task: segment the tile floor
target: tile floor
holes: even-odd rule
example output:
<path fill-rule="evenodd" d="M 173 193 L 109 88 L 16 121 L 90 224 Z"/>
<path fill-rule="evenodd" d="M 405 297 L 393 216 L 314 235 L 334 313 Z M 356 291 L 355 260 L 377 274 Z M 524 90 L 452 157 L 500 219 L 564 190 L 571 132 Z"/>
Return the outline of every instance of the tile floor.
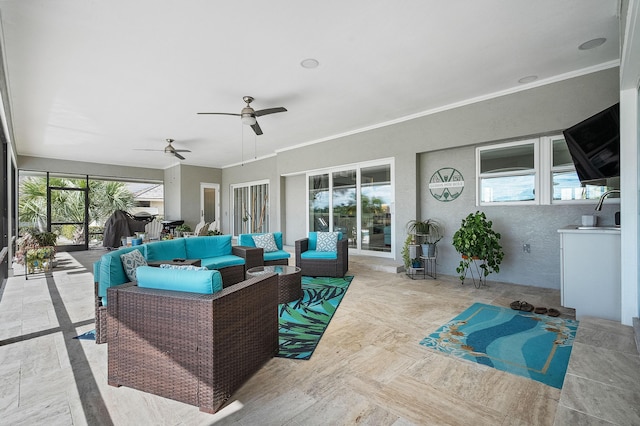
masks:
<path fill-rule="evenodd" d="M 356 424 L 385 425 L 627 425 L 640 424 L 640 362 L 631 327 L 596 319 L 585 319 L 581 322 L 563 391 L 513 375 L 441 354 L 418 345 L 419 341 L 475 301 L 506 306 L 513 300 L 526 300 L 535 305 L 559 307 L 559 291 L 491 282 L 487 288 L 476 289 L 471 285 L 460 285 L 456 278 L 440 276 L 438 280 L 411 280 L 401 273 L 384 272 L 385 268 L 393 270 L 395 266 L 374 258 L 351 258 L 349 274 L 356 277 L 310 361 L 273 358 L 235 394 L 230 403 L 214 416 L 198 412 L 198 408 L 122 387 L 117 389 L 106 385 L 107 346 L 72 337 L 93 328 L 93 291 L 92 262 L 103 253 L 99 250 L 58 254 L 59 264 L 51 276 L 15 276 L 8 280 L 0 295 L 0 424 L 23 425 L 293 425 Z"/>

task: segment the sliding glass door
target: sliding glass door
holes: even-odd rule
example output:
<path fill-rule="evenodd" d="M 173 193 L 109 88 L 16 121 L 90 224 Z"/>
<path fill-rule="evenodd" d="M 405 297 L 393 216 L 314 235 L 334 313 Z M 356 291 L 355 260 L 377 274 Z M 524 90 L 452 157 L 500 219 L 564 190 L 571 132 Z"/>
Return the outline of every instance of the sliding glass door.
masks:
<path fill-rule="evenodd" d="M 388 255 L 392 254 L 393 234 L 393 224 L 391 207 L 393 203 L 392 161 L 385 161 L 378 163 L 370 163 L 308 174 L 308 227 L 310 231 L 339 231 L 349 240 L 349 247 L 352 251 L 370 254 Z"/>

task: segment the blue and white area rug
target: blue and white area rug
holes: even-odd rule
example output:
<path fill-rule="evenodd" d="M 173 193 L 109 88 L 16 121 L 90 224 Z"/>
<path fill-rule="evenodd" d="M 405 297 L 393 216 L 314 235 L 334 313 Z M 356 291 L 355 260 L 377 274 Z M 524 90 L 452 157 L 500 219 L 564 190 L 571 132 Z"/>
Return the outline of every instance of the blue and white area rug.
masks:
<path fill-rule="evenodd" d="M 475 303 L 467 309 L 420 342 L 424 346 L 461 358 L 489 366 L 504 371 L 532 379 L 556 388 L 562 388 L 567 367 L 579 321 L 514 310 L 507 308 L 479 303 Z"/>

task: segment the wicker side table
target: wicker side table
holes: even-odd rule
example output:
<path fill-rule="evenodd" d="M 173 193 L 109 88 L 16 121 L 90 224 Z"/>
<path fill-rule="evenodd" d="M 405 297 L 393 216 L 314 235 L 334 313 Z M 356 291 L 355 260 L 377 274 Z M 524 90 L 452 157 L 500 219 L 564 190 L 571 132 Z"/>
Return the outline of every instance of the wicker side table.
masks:
<path fill-rule="evenodd" d="M 302 298 L 303 294 L 301 283 L 301 268 L 293 266 L 283 265 L 270 265 L 268 266 L 260 266 L 248 269 L 246 273 L 247 278 L 260 276 L 260 275 L 268 273 L 274 273 L 278 274 L 278 303 L 281 304 L 290 302 Z"/>

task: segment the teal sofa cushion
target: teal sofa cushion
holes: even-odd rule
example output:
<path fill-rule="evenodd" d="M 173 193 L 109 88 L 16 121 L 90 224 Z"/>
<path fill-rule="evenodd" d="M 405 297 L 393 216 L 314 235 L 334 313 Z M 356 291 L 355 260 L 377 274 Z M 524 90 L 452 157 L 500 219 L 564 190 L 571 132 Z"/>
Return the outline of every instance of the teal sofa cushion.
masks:
<path fill-rule="evenodd" d="M 156 268 L 148 266 L 142 266 L 137 269 L 136 275 L 138 279 L 137 284 L 139 288 L 147 288 L 187 292 L 203 294 L 212 294 L 218 291 L 222 290 L 222 278 L 219 271 L 207 270 L 192 270 L 176 269 Z"/>
<path fill-rule="evenodd" d="M 99 282 L 100 270 L 100 259 L 97 260 L 97 261 L 93 263 L 93 268 L 94 282 Z"/>
<path fill-rule="evenodd" d="M 145 245 L 142 246 L 128 247 L 112 251 L 103 255 L 100 260 L 99 285 L 98 295 L 105 298 L 107 296 L 106 291 L 108 287 L 119 285 L 129 282 L 129 278 L 126 275 L 121 260 L 120 255 L 130 252 L 134 250 L 139 250 L 144 257 L 145 253 Z"/>
<path fill-rule="evenodd" d="M 324 252 L 313 250 L 308 250 L 306 251 L 301 253 L 300 255 L 302 259 L 337 259 L 337 251 L 335 252 Z"/>
<path fill-rule="evenodd" d="M 191 238 L 175 238 L 177 239 L 158 241 L 142 245 L 146 248 L 146 257 L 147 261 L 170 260 L 177 258 L 188 258 L 185 246 L 185 240 L 189 240 Z"/>
<path fill-rule="evenodd" d="M 309 232 L 309 235 L 308 250 L 313 250 L 315 251 L 317 247 L 317 232 Z M 343 236 L 342 232 L 338 232 L 338 240 L 342 240 Z"/>
<path fill-rule="evenodd" d="M 217 236 L 202 236 L 183 239 L 186 241 L 186 257 L 190 259 L 202 259 L 230 255 L 232 254 L 232 235 L 221 235 Z"/>
<path fill-rule="evenodd" d="M 201 266 L 205 267 L 209 269 L 218 269 L 226 267 L 245 264 L 245 259 L 239 256 L 228 254 L 230 255 L 215 256 L 217 257 L 201 258 Z M 197 238 L 203 238 L 202 236 Z"/>

